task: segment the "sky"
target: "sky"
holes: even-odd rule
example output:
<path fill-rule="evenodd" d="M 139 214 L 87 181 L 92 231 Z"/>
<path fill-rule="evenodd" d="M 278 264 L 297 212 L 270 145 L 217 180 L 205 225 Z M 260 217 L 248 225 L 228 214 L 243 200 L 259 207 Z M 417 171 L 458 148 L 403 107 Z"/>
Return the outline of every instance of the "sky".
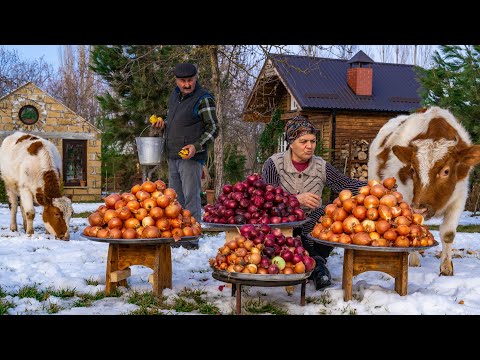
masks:
<path fill-rule="evenodd" d="M 59 52 L 61 48 L 61 45 L 2 45 L 8 49 L 13 49 L 17 50 L 21 58 L 27 60 L 39 59 L 40 57 L 44 56 L 44 60 L 52 65 L 55 69 L 59 67 L 60 61 L 59 56 Z"/>
<path fill-rule="evenodd" d="M 328 259 L 327 265 L 332 275 L 332 285 L 324 290 L 316 290 L 312 282 L 308 283 L 306 289 L 307 305 L 300 307 L 300 285 L 295 286 L 294 294 L 289 297 L 283 287 L 245 287 L 242 296 L 242 306 L 249 300 L 274 302 L 291 315 L 347 314 L 370 315 L 442 314 L 455 315 L 480 314 L 480 233 L 457 233 L 453 246 L 455 275 L 451 277 L 438 276 L 440 261 L 437 257 L 441 249 L 441 245 L 426 250 L 421 260 L 422 267 L 409 268 L 407 296 L 400 296 L 394 290 L 394 279 L 384 273 L 371 271 L 355 276 L 353 280 L 353 300 L 344 303 L 342 285 L 343 248 L 336 248 Z M 9 227 L 9 212 L 7 204 L 0 204 L 0 295 L 0 301 L 14 303 L 8 310 L 8 314 L 46 315 L 50 304 L 56 304 L 62 309 L 56 314 L 65 315 L 124 315 L 136 310 L 137 306 L 126 302 L 129 291 L 152 291 L 147 279 L 152 270 L 143 266 L 131 266 L 132 276 L 128 279 L 129 289 L 122 287 L 123 295 L 95 301 L 88 307 L 74 307 L 77 297 L 63 299 L 51 296 L 46 301 L 39 301 L 33 298 L 20 298 L 15 294 L 23 287 L 36 285 L 40 290 L 49 288 L 62 289 L 75 289 L 79 292 L 94 294 L 105 289 L 105 273 L 108 244 L 88 240 L 80 237 L 87 223 L 87 218 L 71 218 L 71 241 L 56 240 L 46 233 L 41 218 L 41 208 L 37 207 L 34 223 L 35 233 L 32 237 L 26 237 L 20 224 L 20 232 L 10 232 Z M 221 232 L 214 236 L 206 235 L 199 239 L 199 249 L 172 248 L 172 279 L 173 289 L 164 289 L 163 294 L 171 300 L 186 287 L 206 291 L 205 299 L 219 308 L 222 314 L 233 314 L 235 307 L 235 299 L 225 284 L 212 278 L 208 260 L 213 257 L 225 241 L 225 233 Z M 100 203 L 73 203 L 75 213 L 96 210 Z M 472 217 L 465 211 L 460 220 L 461 225 L 480 224 L 480 216 Z M 97 280 L 99 285 L 88 285 L 87 280 Z M 438 231 L 431 231 L 436 240 L 440 242 Z M 193 314 L 169 311 L 165 314 Z M 427 224 L 439 223 L 439 219 L 432 219 Z M 22 225 L 21 216 L 17 213 L 17 222 Z"/>

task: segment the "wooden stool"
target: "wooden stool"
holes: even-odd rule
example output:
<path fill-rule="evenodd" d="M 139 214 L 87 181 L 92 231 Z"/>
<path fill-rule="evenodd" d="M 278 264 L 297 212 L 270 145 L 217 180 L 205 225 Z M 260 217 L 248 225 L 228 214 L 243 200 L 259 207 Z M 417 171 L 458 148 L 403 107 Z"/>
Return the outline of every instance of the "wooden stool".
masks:
<path fill-rule="evenodd" d="M 286 280 L 269 281 L 253 280 L 234 278 L 223 272 L 213 271 L 212 277 L 220 281 L 232 284 L 232 290 L 231 297 L 236 296 L 236 314 L 239 315 L 241 314 L 241 289 L 242 285 L 251 286 L 273 287 L 282 286 L 292 286 L 297 284 L 301 284 L 300 306 L 305 306 L 305 294 L 306 284 L 308 279 Z M 267 277 L 270 275 L 260 275 Z"/>
<path fill-rule="evenodd" d="M 407 295 L 408 279 L 408 252 L 403 251 L 393 252 L 387 252 L 364 250 L 349 249 L 345 248 L 344 253 L 342 287 L 344 290 L 344 301 L 348 301 L 352 299 L 352 288 L 353 276 L 368 271 L 380 271 L 388 274 L 395 278 L 395 291 L 402 296 Z"/>
<path fill-rule="evenodd" d="M 172 274 L 171 251 L 170 243 L 158 244 L 126 244 L 110 243 L 109 245 L 106 272 L 106 287 L 105 291 L 108 296 L 115 290 L 117 286 L 127 286 L 127 278 L 131 276 L 131 271 L 129 266 L 136 265 L 142 265 L 152 269 L 153 273 L 149 279 L 153 284 L 153 291 L 154 295 L 160 297 L 164 288 L 172 288 Z"/>

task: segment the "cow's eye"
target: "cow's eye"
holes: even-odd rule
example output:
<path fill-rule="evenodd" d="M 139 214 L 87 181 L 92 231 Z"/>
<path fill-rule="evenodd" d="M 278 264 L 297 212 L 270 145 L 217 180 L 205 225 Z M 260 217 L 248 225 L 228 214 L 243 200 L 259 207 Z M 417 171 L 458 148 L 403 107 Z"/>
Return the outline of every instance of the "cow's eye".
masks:
<path fill-rule="evenodd" d="M 445 168 L 441 170 L 440 174 L 441 176 L 445 176 L 445 177 L 449 175 L 449 168 Z"/>
<path fill-rule="evenodd" d="M 410 172 L 413 174 L 415 174 L 415 170 L 412 166 L 410 169 Z"/>

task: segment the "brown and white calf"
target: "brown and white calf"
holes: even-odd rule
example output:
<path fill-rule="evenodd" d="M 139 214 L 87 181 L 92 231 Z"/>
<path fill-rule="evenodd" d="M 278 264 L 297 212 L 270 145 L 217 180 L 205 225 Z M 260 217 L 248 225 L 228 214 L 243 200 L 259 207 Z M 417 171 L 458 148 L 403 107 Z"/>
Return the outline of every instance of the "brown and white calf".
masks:
<path fill-rule="evenodd" d="M 398 191 L 403 194 L 404 200 L 410 204 L 415 212 L 419 212 L 427 219 L 433 217 L 444 217 L 440 229 L 440 236 L 442 243 L 442 252 L 440 268 L 440 275 L 453 275 L 452 246 L 460 216 L 463 211 L 468 194 L 468 179 L 471 168 L 480 162 L 480 145 L 471 145 L 470 135 L 449 111 L 438 107 L 432 107 L 421 113 L 415 113 L 408 116 L 402 115 L 390 120 L 383 126 L 370 146 L 370 156 L 368 164 L 369 179 L 383 179 L 394 176 L 397 180 Z M 411 253 L 410 266 L 420 266 L 418 253 Z"/>
<path fill-rule="evenodd" d="M 60 184 L 62 173 L 62 161 L 59 153 L 54 144 L 40 137 L 17 131 L 13 134 L 5 138 L 0 147 L 0 172 L 5 185 L 10 205 L 11 213 L 10 230 L 17 231 L 16 215 L 19 197 L 25 231 L 29 235 L 33 234 L 33 221 L 35 216 L 34 201 L 43 207 L 43 219 L 46 230 L 57 238 L 64 240 L 69 240 L 69 222 L 73 211 L 70 199 L 61 195 Z"/>

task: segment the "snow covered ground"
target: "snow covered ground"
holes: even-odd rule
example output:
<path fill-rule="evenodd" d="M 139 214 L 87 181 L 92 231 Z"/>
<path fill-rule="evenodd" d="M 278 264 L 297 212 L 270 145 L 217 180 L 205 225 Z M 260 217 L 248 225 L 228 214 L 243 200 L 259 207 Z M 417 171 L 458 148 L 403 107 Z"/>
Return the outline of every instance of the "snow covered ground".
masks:
<path fill-rule="evenodd" d="M 353 300 L 344 303 L 341 285 L 342 275 L 343 249 L 336 248 L 328 260 L 328 267 L 332 274 L 333 285 L 326 289 L 317 292 L 312 282 L 308 283 L 306 291 L 307 306 L 300 306 L 300 285 L 296 286 L 293 295 L 289 296 L 283 287 L 243 287 L 242 304 L 251 299 L 272 302 L 290 314 L 305 315 L 332 314 L 480 314 L 480 233 L 457 233 L 454 244 L 454 259 L 455 277 L 438 277 L 440 245 L 426 251 L 420 268 L 409 268 L 408 295 L 401 297 L 394 290 L 394 280 L 388 274 L 377 272 L 367 272 L 353 278 Z M 95 301 L 88 307 L 74 307 L 75 298 L 64 299 L 52 296 L 43 302 L 33 298 L 13 296 L 18 290 L 28 286 L 36 286 L 40 291 L 48 288 L 63 289 L 74 289 L 78 292 L 94 294 L 105 289 L 105 266 L 108 244 L 83 239 L 79 237 L 87 223 L 87 218 L 71 218 L 71 240 L 67 242 L 56 240 L 45 232 L 41 218 L 41 208 L 36 208 L 35 234 L 28 238 L 23 232 L 21 217 L 17 215 L 20 232 L 10 232 L 9 227 L 9 211 L 6 205 L 0 203 L 0 293 L 4 293 L 2 300 L 15 304 L 8 309 L 8 314 L 47 314 L 49 304 L 56 304 L 61 310 L 56 314 L 127 314 L 137 309 L 136 305 L 127 303 L 126 298 L 128 291 L 151 291 L 151 286 L 148 282 L 148 277 L 152 270 L 142 266 L 132 266 L 132 276 L 128 279 L 129 289 L 121 288 L 127 293 L 119 297 L 110 297 Z M 163 294 L 170 297 L 179 293 L 185 288 L 200 289 L 207 292 L 206 299 L 219 308 L 222 314 L 233 314 L 235 307 L 235 299 L 225 284 L 212 278 L 208 260 L 216 255 L 216 251 L 225 242 L 225 233 L 221 232 L 214 236 L 206 235 L 199 239 L 199 250 L 188 250 L 182 247 L 172 249 L 173 289 L 165 289 Z M 461 225 L 480 224 L 480 216 L 472 217 L 465 211 L 460 221 Z M 74 212 L 94 211 L 100 204 L 74 204 Z M 426 224 L 438 224 L 440 220 L 434 219 Z M 438 231 L 432 231 L 435 239 L 439 240 Z M 96 280 L 99 285 L 88 285 Z"/>

